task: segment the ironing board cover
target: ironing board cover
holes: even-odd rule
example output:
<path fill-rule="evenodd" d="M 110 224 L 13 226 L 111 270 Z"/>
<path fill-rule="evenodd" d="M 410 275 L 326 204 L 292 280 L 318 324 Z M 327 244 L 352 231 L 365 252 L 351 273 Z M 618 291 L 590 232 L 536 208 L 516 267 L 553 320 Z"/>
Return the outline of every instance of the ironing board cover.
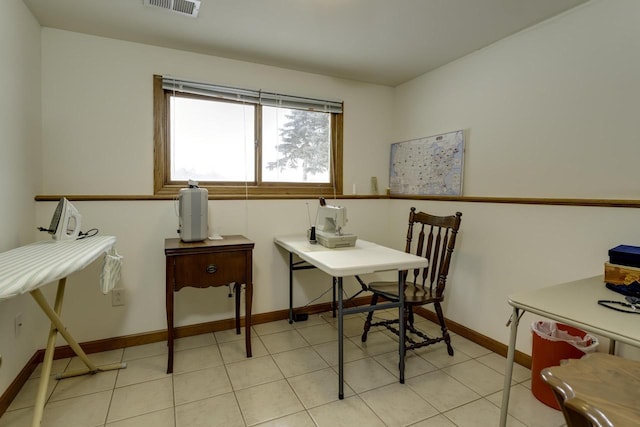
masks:
<path fill-rule="evenodd" d="M 51 282 L 64 278 L 74 272 L 84 269 L 101 255 L 107 253 L 115 244 L 116 240 L 115 236 L 96 236 L 82 239 L 59 241 L 52 240 L 40 241 L 8 251 L 0 253 L 0 301 L 8 299 L 31 291 Z"/>

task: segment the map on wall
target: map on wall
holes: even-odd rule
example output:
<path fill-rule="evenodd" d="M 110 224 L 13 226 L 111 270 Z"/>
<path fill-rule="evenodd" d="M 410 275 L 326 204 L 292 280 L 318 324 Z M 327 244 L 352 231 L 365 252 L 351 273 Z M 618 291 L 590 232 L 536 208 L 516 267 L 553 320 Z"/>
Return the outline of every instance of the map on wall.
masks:
<path fill-rule="evenodd" d="M 445 195 L 462 196 L 462 191 L 464 156 L 464 134 L 462 130 L 444 134 L 395 143 L 391 145 L 390 166 L 390 190 L 392 194 L 413 195 Z"/>

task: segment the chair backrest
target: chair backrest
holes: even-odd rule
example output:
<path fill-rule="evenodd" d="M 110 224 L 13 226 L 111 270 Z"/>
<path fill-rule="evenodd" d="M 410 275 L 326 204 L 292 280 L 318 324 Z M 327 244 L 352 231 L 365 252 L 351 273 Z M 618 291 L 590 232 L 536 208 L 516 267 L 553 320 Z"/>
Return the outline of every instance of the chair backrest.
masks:
<path fill-rule="evenodd" d="M 568 427 L 613 427 L 614 425 L 601 410 L 575 395 L 573 388 L 555 375 L 551 368 L 543 368 L 540 374 L 543 379 L 551 388 L 559 404 Z M 587 381 L 593 381 L 593 378 L 587 378 L 595 371 L 585 371 Z M 620 388 L 624 391 L 624 386 Z M 599 378 L 595 375 L 594 378 Z"/>
<path fill-rule="evenodd" d="M 444 290 L 458 231 L 460 227 L 462 213 L 458 212 L 449 216 L 437 216 L 415 211 L 415 206 L 410 209 L 406 246 L 405 251 L 429 259 L 429 267 L 422 269 L 415 269 L 410 273 L 411 277 L 407 277 L 407 281 L 424 288 L 428 288 L 433 292 L 435 286 L 436 296 L 441 298 Z"/>

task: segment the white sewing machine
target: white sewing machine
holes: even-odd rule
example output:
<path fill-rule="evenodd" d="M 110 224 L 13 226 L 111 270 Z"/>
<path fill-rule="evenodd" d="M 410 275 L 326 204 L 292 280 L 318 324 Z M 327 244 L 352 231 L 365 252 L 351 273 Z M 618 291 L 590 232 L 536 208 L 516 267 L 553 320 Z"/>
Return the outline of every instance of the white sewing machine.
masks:
<path fill-rule="evenodd" d="M 320 205 L 318 209 L 316 220 L 316 239 L 322 245 L 328 248 L 353 247 L 358 237 L 353 234 L 343 233 L 342 228 L 347 224 L 347 217 L 346 208 L 341 206 Z"/>

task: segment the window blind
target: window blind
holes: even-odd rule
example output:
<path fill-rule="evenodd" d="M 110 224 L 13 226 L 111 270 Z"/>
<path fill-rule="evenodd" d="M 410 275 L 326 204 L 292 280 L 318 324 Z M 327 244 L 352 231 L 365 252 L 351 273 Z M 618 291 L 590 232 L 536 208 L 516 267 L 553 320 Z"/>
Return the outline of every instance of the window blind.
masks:
<path fill-rule="evenodd" d="M 343 102 L 302 97 L 255 90 L 231 87 L 183 80 L 168 76 L 162 76 L 162 86 L 164 90 L 179 92 L 256 104 L 275 107 L 309 110 L 313 111 L 331 113 L 343 113 Z"/>

